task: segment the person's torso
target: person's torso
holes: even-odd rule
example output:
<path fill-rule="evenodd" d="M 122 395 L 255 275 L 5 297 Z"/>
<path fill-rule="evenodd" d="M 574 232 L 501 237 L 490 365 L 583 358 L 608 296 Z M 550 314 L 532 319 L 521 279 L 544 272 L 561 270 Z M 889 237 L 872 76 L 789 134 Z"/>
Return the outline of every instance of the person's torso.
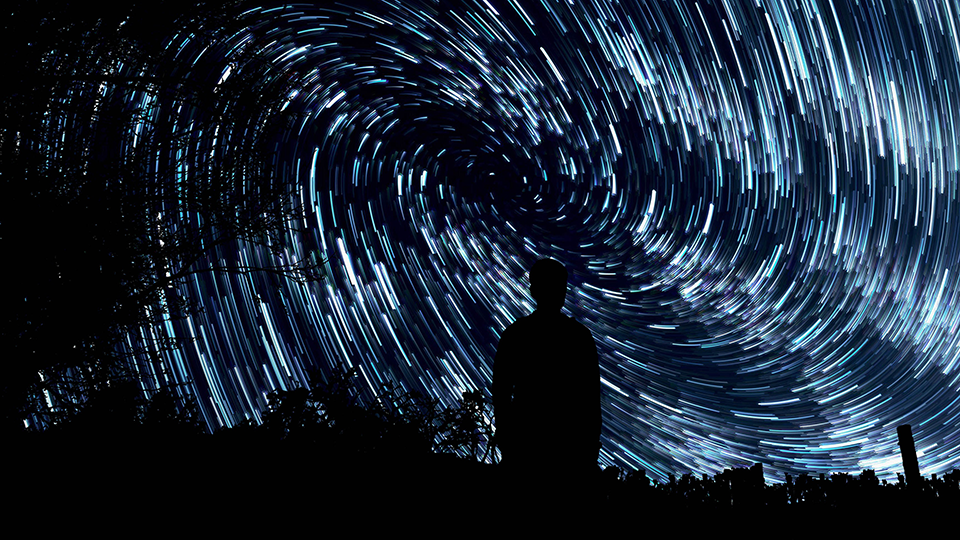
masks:
<path fill-rule="evenodd" d="M 592 350 L 594 343 L 585 327 L 560 313 L 547 315 L 535 313 L 518 321 L 516 340 L 517 344 L 513 360 L 515 377 L 514 408 L 518 419 L 525 419 L 526 429 L 536 431 L 554 431 L 569 423 L 571 417 L 583 414 L 570 408 L 580 409 L 585 393 L 596 393 L 600 381 L 590 379 L 591 368 L 596 379 L 596 358 Z"/>

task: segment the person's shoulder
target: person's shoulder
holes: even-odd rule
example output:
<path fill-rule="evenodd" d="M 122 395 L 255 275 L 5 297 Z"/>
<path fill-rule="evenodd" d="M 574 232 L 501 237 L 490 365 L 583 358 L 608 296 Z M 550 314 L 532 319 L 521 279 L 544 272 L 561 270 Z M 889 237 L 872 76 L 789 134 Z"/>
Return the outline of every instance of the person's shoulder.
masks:
<path fill-rule="evenodd" d="M 508 328 L 513 327 L 520 327 L 527 326 L 534 323 L 536 318 L 536 312 L 531 313 L 531 314 L 517 318 Z"/>
<path fill-rule="evenodd" d="M 530 316 L 524 316 L 526 317 L 521 317 L 515 320 L 512 324 L 508 325 L 501 336 L 501 339 L 511 334 L 518 334 L 523 333 L 525 328 L 531 325 Z"/>
<path fill-rule="evenodd" d="M 567 317 L 567 323 L 569 327 L 569 331 L 573 334 L 582 337 L 588 337 L 592 339 L 592 334 L 588 328 L 580 322 L 570 317 Z"/>
<path fill-rule="evenodd" d="M 570 327 L 575 328 L 579 331 L 589 331 L 586 326 L 577 320 L 571 317 L 564 315 L 564 319 L 566 324 Z"/>

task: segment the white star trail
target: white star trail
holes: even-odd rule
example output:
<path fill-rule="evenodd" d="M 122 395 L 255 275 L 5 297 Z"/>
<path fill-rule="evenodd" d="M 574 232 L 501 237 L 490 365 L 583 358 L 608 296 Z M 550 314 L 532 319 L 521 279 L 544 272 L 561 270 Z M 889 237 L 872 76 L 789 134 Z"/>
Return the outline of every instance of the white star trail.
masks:
<path fill-rule="evenodd" d="M 266 60 L 266 81 L 286 81 L 290 88 L 267 107 L 238 104 L 252 120 L 244 127 L 221 126 L 216 145 L 240 145 L 269 113 L 293 112 L 297 120 L 276 137 L 274 157 L 279 179 L 294 186 L 304 214 L 286 233 L 286 250 L 279 253 L 241 243 L 212 250 L 204 264 L 264 266 L 315 255 L 327 258 L 324 281 L 307 284 L 269 274 L 194 273 L 180 289 L 204 310 L 130 335 L 130 343 L 165 336 L 196 338 L 192 344 L 145 362 L 144 372 L 157 381 L 192 382 L 211 429 L 260 417 L 268 392 L 308 384 L 305 372 L 355 366 L 370 392 L 389 381 L 452 405 L 464 390 L 489 389 L 496 346 L 504 327 L 533 309 L 525 272 L 541 256 L 563 261 L 572 276 L 565 311 L 588 327 L 597 339 L 604 385 L 601 464 L 644 469 L 655 478 L 762 463 L 770 479 L 797 472 L 855 472 L 870 467 L 887 478 L 899 469 L 896 426 L 911 423 L 924 475 L 960 467 L 960 271 L 960 210 L 958 206 L 960 53 L 956 2 L 779 0 L 621 1 L 491 0 L 452 2 L 382 1 L 265 4 L 231 16 L 239 30 L 213 29 L 213 44 L 186 30 L 165 42 L 179 76 L 208 78 L 211 93 L 249 72 L 249 51 Z M 199 128 L 189 108 L 162 107 L 163 96 L 143 89 L 125 94 L 131 105 L 170 115 L 132 126 L 123 143 L 137 146 L 158 126 L 189 134 Z M 199 146 L 186 156 L 156 155 L 181 164 L 180 181 L 188 186 L 205 159 Z"/>

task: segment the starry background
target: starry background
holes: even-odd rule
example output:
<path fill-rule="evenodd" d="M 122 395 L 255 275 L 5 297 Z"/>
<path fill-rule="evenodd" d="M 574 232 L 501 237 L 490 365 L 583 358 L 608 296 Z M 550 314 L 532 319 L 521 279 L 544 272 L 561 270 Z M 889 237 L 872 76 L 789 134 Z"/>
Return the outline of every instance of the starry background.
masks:
<path fill-rule="evenodd" d="M 191 383 L 210 429 L 259 419 L 269 392 L 308 384 L 307 371 L 357 367 L 359 385 L 372 392 L 389 381 L 453 405 L 464 390 L 489 389 L 496 346 L 504 327 L 535 308 L 527 289 L 527 268 L 540 257 L 563 261 L 572 275 L 565 312 L 590 328 L 599 347 L 603 394 L 602 464 L 644 469 L 655 478 L 762 463 L 769 481 L 788 473 L 875 470 L 884 478 L 901 470 L 895 427 L 912 423 L 923 475 L 960 467 L 959 258 L 960 5 L 951 1 L 683 0 L 525 0 L 435 1 L 398 0 L 249 5 L 231 16 L 243 30 L 220 33 L 212 45 L 185 31 L 168 37 L 165 47 L 183 76 L 208 79 L 212 89 L 243 73 L 250 50 L 267 59 L 266 77 L 290 83 L 281 103 L 248 113 L 253 120 L 281 109 L 297 116 L 275 142 L 274 162 L 305 211 L 290 224 L 282 254 L 241 242 L 212 250 L 200 266 L 282 264 L 321 253 L 326 279 L 306 284 L 268 274 L 196 273 L 179 291 L 204 307 L 201 313 L 130 333 L 128 346 L 149 348 L 158 337 L 190 338 L 190 345 L 154 356 L 138 366 L 147 384 Z M 187 109 L 167 119 L 171 128 L 189 132 L 193 121 Z M 140 91 L 129 98 L 149 110 L 151 96 Z M 544 441 L 544 453 L 564 441 Z"/>

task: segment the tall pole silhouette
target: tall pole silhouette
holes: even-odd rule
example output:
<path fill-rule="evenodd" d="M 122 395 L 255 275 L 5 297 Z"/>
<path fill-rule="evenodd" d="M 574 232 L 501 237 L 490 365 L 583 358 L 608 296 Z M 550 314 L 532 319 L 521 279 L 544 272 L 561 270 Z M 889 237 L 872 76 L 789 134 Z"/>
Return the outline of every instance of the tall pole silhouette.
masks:
<path fill-rule="evenodd" d="M 898 438 L 907 485 L 918 485 L 920 478 L 920 474 L 918 460 L 911 428 L 910 424 L 905 424 L 897 427 Z"/>

